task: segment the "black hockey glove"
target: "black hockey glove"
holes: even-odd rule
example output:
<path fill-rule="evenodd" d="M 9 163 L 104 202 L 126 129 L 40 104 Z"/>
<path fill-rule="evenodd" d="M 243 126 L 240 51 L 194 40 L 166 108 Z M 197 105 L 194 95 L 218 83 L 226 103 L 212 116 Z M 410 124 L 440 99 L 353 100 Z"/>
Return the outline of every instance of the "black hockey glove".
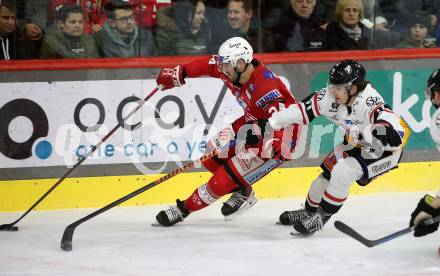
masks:
<path fill-rule="evenodd" d="M 243 127 L 246 132 L 245 144 L 248 145 L 255 145 L 259 143 L 264 137 L 264 133 L 266 128 L 266 125 L 270 127 L 270 124 L 269 124 L 267 119 L 258 119 L 260 120 L 250 122 L 244 125 Z M 243 140 L 244 139 L 240 139 L 240 134 L 236 135 L 236 140 Z M 241 131 L 238 132 L 240 133 Z"/>
<path fill-rule="evenodd" d="M 439 226 L 439 222 L 434 223 L 432 224 L 426 225 L 425 222 L 433 217 L 440 215 L 440 209 L 434 209 L 431 205 L 431 203 L 434 198 L 430 195 L 426 195 L 422 198 L 421 198 L 416 208 L 411 215 L 410 226 L 416 225 L 414 232 L 414 237 L 419 237 L 435 232 Z"/>
<path fill-rule="evenodd" d="M 402 144 L 402 140 L 399 134 L 391 125 L 391 124 L 383 120 L 379 120 L 374 126 L 372 131 L 372 135 L 381 142 L 383 146 L 397 147 L 401 145 Z"/>

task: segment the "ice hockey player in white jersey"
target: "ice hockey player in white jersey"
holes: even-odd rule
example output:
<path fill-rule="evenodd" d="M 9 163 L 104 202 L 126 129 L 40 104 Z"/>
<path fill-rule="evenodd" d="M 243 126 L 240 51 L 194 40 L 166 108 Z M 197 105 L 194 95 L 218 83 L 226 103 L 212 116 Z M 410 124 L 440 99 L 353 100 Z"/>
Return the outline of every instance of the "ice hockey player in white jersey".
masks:
<path fill-rule="evenodd" d="M 397 167 L 402 153 L 402 148 L 406 141 L 410 132 L 403 120 L 390 109 L 384 102 L 383 98 L 369 82 L 365 80 L 366 72 L 361 64 L 353 60 L 344 60 L 333 65 L 330 71 L 327 86 L 319 91 L 312 94 L 297 104 L 273 114 L 269 121 L 272 129 L 278 129 L 294 123 L 307 124 L 319 116 L 324 116 L 345 131 L 344 142 L 335 146 L 334 150 L 325 158 L 321 165 L 323 172 L 312 182 L 303 209 L 283 212 L 279 218 L 280 223 L 286 225 L 293 225 L 294 229 L 301 234 L 310 235 L 321 229 L 333 214 L 337 213 L 347 199 L 350 187 L 355 181 L 362 186 L 366 185 L 378 176 Z"/>
<path fill-rule="evenodd" d="M 440 215 L 440 189 L 435 197 L 427 194 L 421 198 L 415 210 L 411 213 L 410 226 L 416 225 L 414 232 L 414 237 L 420 237 L 434 232 L 438 230 L 439 224 L 438 222 L 430 225 L 426 225 L 420 222 Z M 440 152 L 440 79 L 440 69 L 436 69 L 429 77 L 427 82 L 426 95 L 436 109 L 431 121 L 430 128 L 430 133 L 433 140 L 437 145 L 437 148 Z"/>

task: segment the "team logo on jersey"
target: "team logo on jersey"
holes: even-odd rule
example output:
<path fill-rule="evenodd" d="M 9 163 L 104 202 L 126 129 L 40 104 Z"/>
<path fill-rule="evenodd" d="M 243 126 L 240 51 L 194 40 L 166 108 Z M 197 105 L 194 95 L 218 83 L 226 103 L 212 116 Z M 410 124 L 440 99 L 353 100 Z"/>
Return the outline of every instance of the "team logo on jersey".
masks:
<path fill-rule="evenodd" d="M 265 71 L 263 74 L 264 78 L 267 79 L 275 79 L 275 77 L 272 72 L 269 71 Z"/>
<path fill-rule="evenodd" d="M 339 106 L 340 105 L 336 103 L 332 103 L 331 106 L 331 107 L 333 110 L 337 110 Z"/>
<path fill-rule="evenodd" d="M 381 103 L 382 103 L 381 99 L 379 97 L 373 96 L 371 96 L 366 99 L 366 103 L 369 108 L 373 108 L 380 104 Z"/>
<path fill-rule="evenodd" d="M 276 89 L 275 89 L 262 96 L 256 103 L 257 106 L 262 107 L 267 103 L 277 98 L 279 98 L 281 97 L 281 93 Z"/>
<path fill-rule="evenodd" d="M 353 121 L 349 120 L 344 120 L 344 126 L 345 128 L 349 128 L 349 127 L 353 126 Z"/>

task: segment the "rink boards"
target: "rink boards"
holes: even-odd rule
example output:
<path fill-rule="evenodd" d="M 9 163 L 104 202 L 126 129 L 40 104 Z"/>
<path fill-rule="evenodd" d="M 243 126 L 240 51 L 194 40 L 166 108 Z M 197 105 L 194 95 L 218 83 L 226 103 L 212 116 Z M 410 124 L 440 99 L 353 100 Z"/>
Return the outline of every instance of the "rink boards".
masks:
<path fill-rule="evenodd" d="M 189 57 L 178 57 L 172 59 L 154 58 L 110 60 L 113 62 L 89 59 L 79 63 L 73 60 L 20 62 L 12 62 L 0 68 L 0 118 L 5 118 L 0 123 L 0 164 L 0 212 L 26 210 L 52 186 L 67 170 L 66 166 L 72 166 L 130 110 L 153 89 L 159 68 L 189 62 Z M 74 172 L 74 177 L 65 180 L 36 208 L 40 210 L 70 208 L 101 207 L 159 178 L 162 174 L 147 173 L 132 165 L 136 163 L 157 164 L 173 163 L 169 156 L 184 162 L 197 159 L 204 152 L 208 138 L 239 115 L 241 111 L 234 98 L 220 81 L 209 78 L 187 79 L 186 86 L 157 94 L 119 130 Z M 424 97 L 426 78 L 438 65 L 439 49 L 417 51 L 409 50 L 349 51 L 342 53 L 295 53 L 258 56 L 281 78 L 299 100 L 325 85 L 329 68 L 336 60 L 355 57 L 362 62 L 368 71 L 367 77 L 382 94 L 385 100 L 407 122 L 412 132 L 400 168 L 379 178 L 366 187 L 353 186 L 352 194 L 438 190 L 440 182 L 440 157 L 429 135 L 428 126 L 433 109 Z M 277 169 L 255 185 L 259 198 L 305 197 L 310 183 L 320 172 L 318 165 L 336 142 L 334 132 L 336 128 L 325 121 L 318 119 L 310 126 L 307 146 L 301 158 L 284 168 Z M 177 198 L 185 198 L 197 187 L 209 179 L 210 173 L 197 171 L 181 174 L 126 202 L 125 205 L 172 203 Z M 320 130 L 324 134 L 314 137 Z M 166 168 L 162 173 L 172 171 Z"/>
<path fill-rule="evenodd" d="M 70 178 L 65 180 L 38 206 L 38 210 L 74 208 L 101 207 L 127 194 L 160 178 L 163 175 L 134 175 L 132 176 L 115 176 Z M 361 187 L 356 184 L 352 186 L 351 195 L 391 192 L 408 192 L 413 191 L 438 190 L 440 181 L 440 162 L 414 162 L 412 163 L 403 163 L 396 169 L 380 177 L 365 187 Z M 261 199 L 271 199 L 293 197 L 305 197 L 311 182 L 320 172 L 320 167 L 306 167 L 304 168 L 283 168 L 277 169 L 264 178 L 255 185 L 257 197 Z M 172 203 L 178 198 L 184 199 L 201 184 L 206 182 L 210 178 L 210 173 L 204 172 L 196 172 L 192 173 L 182 173 L 161 184 L 126 202 L 122 205 L 138 205 Z M 59 179 L 38 179 L 32 180 L 0 181 L 0 212 L 26 210 Z"/>

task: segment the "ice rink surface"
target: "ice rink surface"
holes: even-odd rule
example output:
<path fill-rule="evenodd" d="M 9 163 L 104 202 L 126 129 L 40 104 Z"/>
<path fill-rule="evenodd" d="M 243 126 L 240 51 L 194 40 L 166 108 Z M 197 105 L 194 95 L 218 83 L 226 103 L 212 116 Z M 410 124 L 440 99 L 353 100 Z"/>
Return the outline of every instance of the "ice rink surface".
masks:
<path fill-rule="evenodd" d="M 225 222 L 220 213 L 220 202 L 191 215 L 182 223 L 170 228 L 152 227 L 156 213 L 167 206 L 129 207 L 115 208 L 81 225 L 76 229 L 73 241 L 73 252 L 64 252 L 59 246 L 62 234 L 67 225 L 93 211 L 92 209 L 32 212 L 20 222 L 18 232 L 0 232 L 0 275 L 192 275 L 348 275 L 440 275 L 440 258 L 436 252 L 440 242 L 440 231 L 418 239 L 409 234 L 373 248 L 368 248 L 335 229 L 333 223 L 335 219 L 343 221 L 370 239 L 376 239 L 406 227 L 411 213 L 423 193 L 394 193 L 368 196 L 351 196 L 338 214 L 327 223 L 323 230 L 310 237 L 302 238 L 290 236 L 291 227 L 275 225 L 279 215 L 283 210 L 299 208 L 304 198 L 296 198 L 284 200 L 261 200 L 251 209 L 231 222 Z M 23 213 L 0 213 L 0 224 L 12 222 Z"/>

